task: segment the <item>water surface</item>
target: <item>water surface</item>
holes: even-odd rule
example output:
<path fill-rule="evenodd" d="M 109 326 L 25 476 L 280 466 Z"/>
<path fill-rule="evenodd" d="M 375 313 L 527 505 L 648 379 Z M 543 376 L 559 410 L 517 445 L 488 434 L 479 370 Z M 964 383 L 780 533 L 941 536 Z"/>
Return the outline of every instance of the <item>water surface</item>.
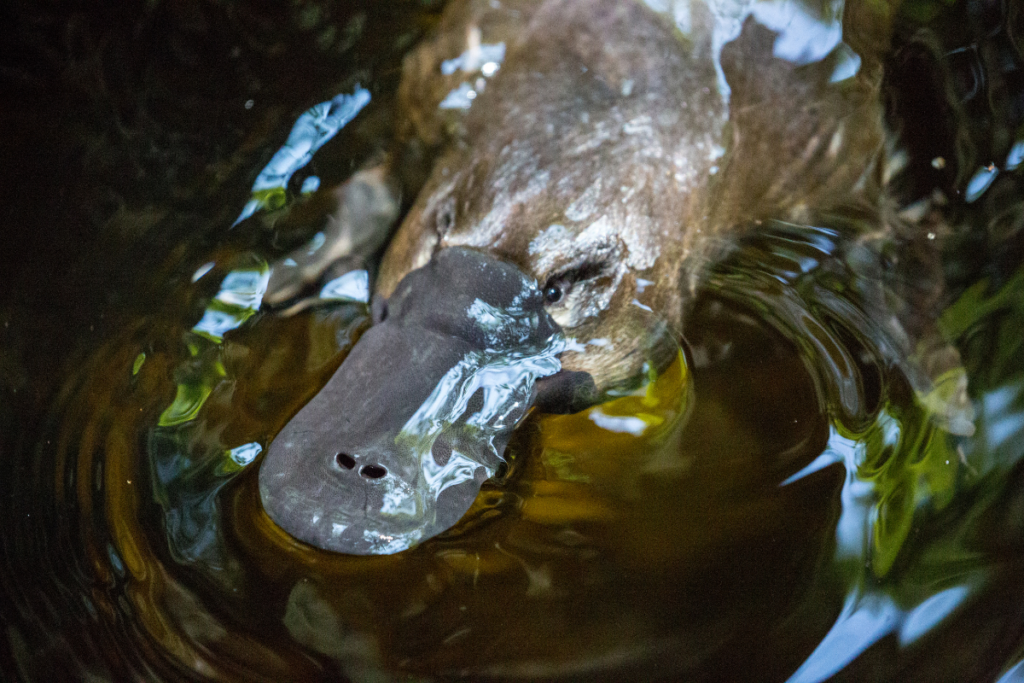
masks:
<path fill-rule="evenodd" d="M 278 530 L 260 509 L 256 467 L 270 440 L 331 375 L 370 320 L 359 301 L 326 301 L 287 318 L 258 309 L 269 261 L 315 236 L 321 210 L 296 200 L 309 177 L 336 184 L 384 143 L 399 58 L 436 19 L 438 7 L 419 3 L 270 7 L 155 3 L 133 10 L 54 8 L 15 10 L 16 41 L 1 49 L 14 106 L 5 109 L 8 202 L 0 311 L 0 547 L 1 671 L 11 680 L 424 680 L 436 677 L 614 680 L 624 675 L 692 680 L 1014 680 L 1024 656 L 1024 534 L 1019 517 L 1024 494 L 1024 271 L 1021 264 L 1022 14 L 1014 4 L 918 2 L 903 4 L 890 80 L 893 122 L 929 121 L 908 134 L 907 195 L 945 193 L 947 222 L 957 229 L 945 256 L 949 295 L 940 326 L 961 352 L 974 413 L 974 436 L 955 436 L 932 412 L 856 307 L 859 275 L 834 266 L 851 219 L 815 226 L 771 225 L 713 270 L 691 316 L 677 362 L 629 394 L 574 416 L 531 416 L 512 439 L 508 469 L 487 485 L 462 523 L 440 537 L 394 556 L 351 557 L 315 551 Z M 228 229 L 252 196 L 253 183 L 304 111 L 360 84 L 374 98 L 285 185 L 292 209 Z M 933 32 L 930 49 L 912 42 L 923 28 Z"/>

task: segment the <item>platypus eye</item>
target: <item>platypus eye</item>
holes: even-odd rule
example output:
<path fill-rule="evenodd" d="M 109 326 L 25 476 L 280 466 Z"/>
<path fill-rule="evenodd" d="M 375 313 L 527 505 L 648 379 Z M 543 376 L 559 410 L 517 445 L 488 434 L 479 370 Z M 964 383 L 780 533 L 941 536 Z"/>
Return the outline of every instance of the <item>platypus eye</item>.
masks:
<path fill-rule="evenodd" d="M 576 267 L 568 269 L 549 278 L 542 289 L 546 304 L 553 305 L 563 301 L 575 284 L 605 275 L 610 265 L 606 261 L 588 262 Z"/>
<path fill-rule="evenodd" d="M 564 288 L 556 284 L 548 284 L 545 288 L 543 293 L 546 304 L 554 304 L 559 302 L 564 296 Z"/>

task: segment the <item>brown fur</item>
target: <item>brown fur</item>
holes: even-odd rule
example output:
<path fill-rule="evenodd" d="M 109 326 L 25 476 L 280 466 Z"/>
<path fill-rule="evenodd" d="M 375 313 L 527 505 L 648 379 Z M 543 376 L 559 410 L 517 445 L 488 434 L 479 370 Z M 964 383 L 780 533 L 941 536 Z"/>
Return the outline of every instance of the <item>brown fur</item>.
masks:
<path fill-rule="evenodd" d="M 770 216 L 798 221 L 849 206 L 876 212 L 882 201 L 881 159 L 884 137 L 878 91 L 881 72 L 868 57 L 856 78 L 830 85 L 831 61 L 800 67 L 772 57 L 773 33 L 749 21 L 741 36 L 723 49 L 721 63 L 733 92 L 728 106 L 719 95 L 711 45 L 713 18 L 705 4 L 691 2 L 692 31 L 685 36 L 668 20 L 637 0 L 549 0 L 494 3 L 470 0 L 449 6 L 438 33 L 407 58 L 400 95 L 406 140 L 441 149 L 433 170 L 385 255 L 377 288 L 386 297 L 402 277 L 445 247 L 466 244 L 513 262 L 543 285 L 585 275 L 550 312 L 569 335 L 582 343 L 596 339 L 611 343 L 562 356 L 566 369 L 589 371 L 603 389 L 636 375 L 645 359 L 636 342 L 657 317 L 677 332 L 702 272 L 743 230 Z M 506 59 L 465 113 L 439 110 L 437 105 L 450 90 L 476 77 L 459 72 L 442 77 L 440 63 L 458 56 L 473 42 L 506 42 Z M 639 292 L 638 278 L 655 283 Z"/>

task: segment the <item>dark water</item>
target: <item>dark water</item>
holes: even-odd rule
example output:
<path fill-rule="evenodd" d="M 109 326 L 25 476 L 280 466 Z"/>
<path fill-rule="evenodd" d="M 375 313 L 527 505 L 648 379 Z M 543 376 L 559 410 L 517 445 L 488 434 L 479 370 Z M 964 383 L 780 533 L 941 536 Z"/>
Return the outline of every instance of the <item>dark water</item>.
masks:
<path fill-rule="evenodd" d="M 365 114 L 319 152 L 311 168 L 327 183 L 338 182 L 384 144 L 401 55 L 435 21 L 440 7 L 415 3 L 320 5 L 152 3 L 140 7 L 53 5 L 4 9 L 2 55 L 5 186 L 0 301 L 0 608 L 4 617 L 0 670 L 10 680 L 416 680 L 436 678 L 766 680 L 1018 681 L 1024 653 L 1024 300 L 1022 177 L 1012 162 L 1024 137 L 1023 13 L 1015 3 L 919 1 L 900 9 L 888 93 L 893 127 L 903 128 L 910 157 L 902 183 L 910 200 L 941 190 L 952 235 L 944 257 L 948 294 L 940 327 L 961 353 L 975 412 L 973 437 L 952 436 L 929 414 L 856 305 L 864 283 L 834 264 L 843 250 L 846 223 L 799 230 L 771 225 L 713 271 L 688 323 L 685 355 L 635 394 L 572 416 L 534 416 L 516 433 L 509 471 L 485 489 L 463 522 L 443 536 L 396 556 L 348 557 L 314 551 L 274 528 L 260 508 L 254 457 L 331 374 L 369 320 L 362 304 L 321 305 L 286 319 L 246 308 L 243 281 L 231 303 L 215 299 L 231 273 L 259 278 L 269 260 L 312 236 L 318 225 L 299 211 L 263 228 L 229 230 L 258 174 L 304 109 L 362 83 L 375 95 Z M 222 336 L 195 329 L 208 310 L 229 316 Z M 193 274 L 205 263 L 217 264 L 194 283 Z"/>

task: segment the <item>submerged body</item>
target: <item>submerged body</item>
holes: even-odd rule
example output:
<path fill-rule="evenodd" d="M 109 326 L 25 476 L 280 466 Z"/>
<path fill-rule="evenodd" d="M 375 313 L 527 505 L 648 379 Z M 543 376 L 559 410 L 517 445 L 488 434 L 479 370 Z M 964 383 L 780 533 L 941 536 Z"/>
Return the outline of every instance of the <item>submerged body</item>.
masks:
<path fill-rule="evenodd" d="M 885 34 L 857 32 L 857 20 L 869 26 L 875 17 L 846 18 L 847 33 L 861 40 L 859 68 L 836 78 L 852 48 L 843 43 L 822 59 L 801 65 L 774 55 L 778 36 L 750 17 L 729 42 L 721 4 L 692 2 L 682 20 L 631 0 L 522 0 L 499 3 L 471 0 L 450 4 L 436 33 L 407 58 L 400 91 L 399 144 L 383 167 L 360 172 L 350 181 L 337 216 L 335 238 L 357 243 L 351 233 L 376 229 L 397 211 L 397 187 L 418 194 L 387 249 L 376 286 L 378 301 L 406 299 L 412 282 L 436 294 L 402 306 L 402 322 L 378 315 L 399 334 L 368 333 L 322 393 L 298 414 L 271 446 L 260 473 L 261 496 L 270 516 L 290 534 L 325 549 L 363 554 L 399 551 L 454 524 L 499 462 L 510 431 L 535 398 L 566 411 L 579 410 L 677 357 L 685 313 L 708 266 L 768 219 L 807 223 L 838 213 L 857 212 L 878 230 L 862 240 L 917 242 L 912 230 L 890 214 L 885 189 L 885 133 L 879 93 Z M 548 350 L 548 365 L 508 380 L 507 401 L 520 401 L 501 426 L 478 429 L 482 408 L 463 401 L 460 413 L 431 418 L 434 432 L 457 433 L 462 455 L 479 464 L 472 443 L 487 446 L 486 466 L 466 474 L 456 510 L 425 514 L 423 505 L 371 496 L 370 490 L 417 489 L 432 448 L 406 449 L 401 437 L 428 403 L 427 395 L 467 357 L 455 344 L 417 342 L 440 322 L 452 338 L 480 338 L 481 317 L 466 314 L 467 291 L 447 287 L 434 263 L 466 249 L 480 253 L 481 282 L 506 268 L 519 272 L 523 296 L 543 307 L 539 329 L 558 331 L 565 341 L 551 354 L 550 333 L 523 337 Z M 894 315 L 897 355 L 931 333 L 924 314 L 910 330 Z M 371 455 L 389 462 L 378 482 L 359 481 L 346 473 Z M 445 390 L 462 395 L 488 371 L 486 362 Z M 387 212 L 360 205 L 359 197 L 386 196 Z M 484 343 L 477 351 L 495 352 L 500 347 Z M 502 347 L 494 357 L 522 352 Z"/>

